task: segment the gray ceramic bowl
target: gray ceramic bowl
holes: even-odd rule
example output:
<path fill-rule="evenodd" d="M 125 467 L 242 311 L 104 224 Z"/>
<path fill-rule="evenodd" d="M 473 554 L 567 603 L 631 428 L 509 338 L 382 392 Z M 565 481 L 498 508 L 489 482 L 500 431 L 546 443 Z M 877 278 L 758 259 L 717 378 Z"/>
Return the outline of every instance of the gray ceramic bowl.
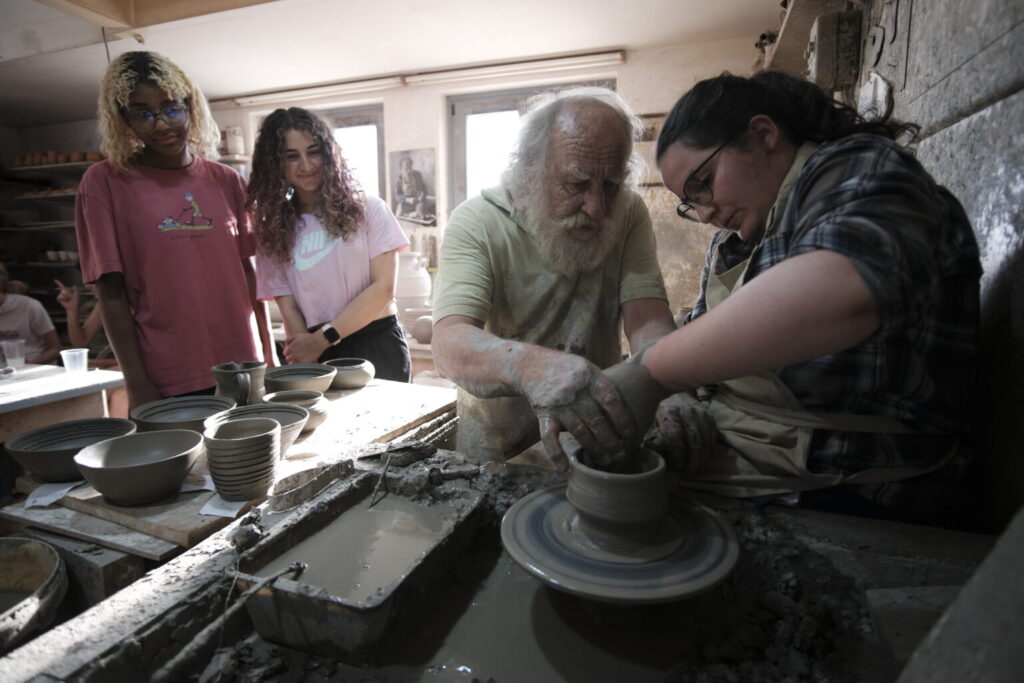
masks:
<path fill-rule="evenodd" d="M 79 480 L 82 476 L 73 458 L 82 448 L 103 440 L 135 433 L 137 425 L 129 420 L 116 418 L 92 418 L 61 422 L 25 432 L 8 440 L 5 445 L 7 452 L 24 467 L 46 481 L 54 482 Z"/>
<path fill-rule="evenodd" d="M 312 431 L 326 420 L 329 402 L 324 396 L 322 392 L 306 390 L 288 390 L 267 394 L 261 399 L 265 403 L 290 404 L 304 407 L 309 413 L 309 418 L 302 431 L 305 432 Z"/>
<path fill-rule="evenodd" d="M 264 383 L 267 393 L 291 390 L 307 390 L 323 392 L 329 389 L 336 374 L 336 369 L 328 365 L 315 363 L 299 363 L 268 369 L 265 375 Z"/>
<path fill-rule="evenodd" d="M 336 368 L 337 372 L 331 384 L 331 389 L 350 389 L 361 388 L 375 377 L 375 368 L 370 361 L 358 358 L 341 358 L 326 361 L 326 365 Z"/>
<path fill-rule="evenodd" d="M 160 430 L 129 435 L 106 440 L 84 448 L 73 459 L 87 481 L 111 503 L 117 505 L 139 505 L 163 499 L 178 491 L 182 481 L 203 449 L 203 435 L 191 430 Z"/>
<path fill-rule="evenodd" d="M 204 423 L 205 430 L 209 430 L 222 422 L 243 418 L 264 417 L 276 420 L 281 425 L 280 452 L 283 457 L 299 435 L 309 417 L 309 413 L 304 407 L 288 404 L 264 403 L 236 407 L 209 417 Z"/>
<path fill-rule="evenodd" d="M 189 429 L 202 433 L 204 420 L 213 415 L 235 407 L 236 402 L 229 397 L 215 396 L 188 396 L 163 399 L 138 406 L 130 411 L 130 416 L 138 425 L 140 431 L 150 431 L 172 429 Z"/>

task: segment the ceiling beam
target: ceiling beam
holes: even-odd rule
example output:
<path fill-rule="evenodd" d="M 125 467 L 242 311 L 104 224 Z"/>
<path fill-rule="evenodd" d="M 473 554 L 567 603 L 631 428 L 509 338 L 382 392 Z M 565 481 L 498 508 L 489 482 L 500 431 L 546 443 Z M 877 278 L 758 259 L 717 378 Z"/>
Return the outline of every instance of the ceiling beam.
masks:
<path fill-rule="evenodd" d="M 171 2 L 164 0 L 38 0 L 40 3 L 84 20 L 104 28 L 119 30 L 137 29 L 195 17 L 273 2 L 275 0 L 178 0 Z"/>

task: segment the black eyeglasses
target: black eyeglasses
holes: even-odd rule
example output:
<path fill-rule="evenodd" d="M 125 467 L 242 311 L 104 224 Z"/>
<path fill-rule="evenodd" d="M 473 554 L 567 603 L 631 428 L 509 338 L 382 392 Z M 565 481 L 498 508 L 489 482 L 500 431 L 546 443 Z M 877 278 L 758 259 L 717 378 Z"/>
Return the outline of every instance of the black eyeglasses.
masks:
<path fill-rule="evenodd" d="M 184 103 L 169 105 L 156 112 L 143 109 L 128 110 L 126 117 L 129 124 L 135 130 L 144 131 L 154 129 L 157 119 L 162 119 L 169 128 L 181 128 L 187 120 L 188 108 Z"/>
<path fill-rule="evenodd" d="M 708 205 L 713 201 L 713 195 L 710 185 L 706 182 L 697 178 L 697 173 L 716 155 L 729 143 L 723 143 L 713 152 L 697 167 L 690 173 L 683 185 L 683 191 L 684 199 L 676 207 L 677 215 L 684 219 L 695 222 L 702 222 L 696 214 L 695 204 Z"/>

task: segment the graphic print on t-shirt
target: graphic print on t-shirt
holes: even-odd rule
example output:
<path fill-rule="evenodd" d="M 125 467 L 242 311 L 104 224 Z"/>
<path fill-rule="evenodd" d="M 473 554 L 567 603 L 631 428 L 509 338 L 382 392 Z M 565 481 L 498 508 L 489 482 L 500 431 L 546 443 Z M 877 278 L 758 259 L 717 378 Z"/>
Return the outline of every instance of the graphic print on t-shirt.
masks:
<path fill-rule="evenodd" d="M 181 230 L 208 230 L 212 228 L 213 220 L 202 215 L 202 211 L 191 192 L 184 192 L 184 198 L 188 204 L 182 209 L 177 218 L 169 217 L 164 218 L 157 226 L 160 231 Z M 182 221 L 187 218 L 187 222 Z"/>
<path fill-rule="evenodd" d="M 330 235 L 322 229 L 307 233 L 301 237 L 293 252 L 293 260 L 295 268 L 300 271 L 304 271 L 313 267 L 333 249 L 339 238 Z"/>

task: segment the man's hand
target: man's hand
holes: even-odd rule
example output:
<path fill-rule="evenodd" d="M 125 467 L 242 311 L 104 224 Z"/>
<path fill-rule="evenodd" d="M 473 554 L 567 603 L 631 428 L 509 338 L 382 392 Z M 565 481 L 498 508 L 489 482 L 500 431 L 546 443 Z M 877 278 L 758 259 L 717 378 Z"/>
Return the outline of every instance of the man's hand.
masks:
<path fill-rule="evenodd" d="M 712 455 L 717 437 L 717 431 L 714 419 L 697 399 L 684 391 L 669 397 L 659 404 L 654 423 L 645 438 L 645 445 L 663 456 L 668 467 L 679 471 L 685 476 L 692 476 L 706 464 Z"/>
<path fill-rule="evenodd" d="M 541 438 L 549 454 L 556 463 L 564 463 L 567 458 L 557 436 L 561 430 L 570 432 L 583 448 L 583 453 L 592 461 L 587 464 L 600 469 L 611 470 L 626 458 L 626 444 L 634 432 L 633 419 L 620 397 L 613 383 L 592 363 L 581 357 L 547 349 L 535 348 L 521 364 L 521 389 L 538 416 Z"/>

